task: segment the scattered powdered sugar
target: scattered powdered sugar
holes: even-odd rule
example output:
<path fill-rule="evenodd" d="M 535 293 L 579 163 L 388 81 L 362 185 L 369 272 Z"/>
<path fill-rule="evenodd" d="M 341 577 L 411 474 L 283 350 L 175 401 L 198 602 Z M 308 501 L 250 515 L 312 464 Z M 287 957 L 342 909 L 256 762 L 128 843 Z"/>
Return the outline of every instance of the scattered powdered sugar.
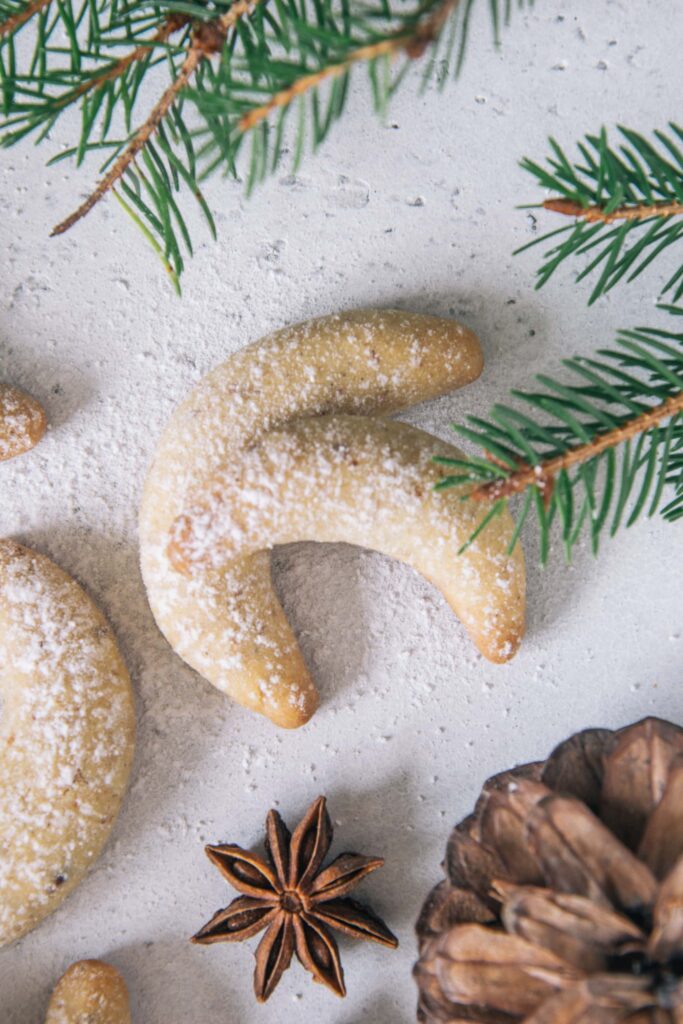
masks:
<path fill-rule="evenodd" d="M 7 541 L 0 541 L 0 691 L 3 701 L 0 729 L 0 946 L 17 937 L 51 911 L 77 883 L 104 843 L 118 809 L 131 764 L 134 729 L 133 705 L 129 680 L 107 624 L 78 585 L 42 556 Z"/>

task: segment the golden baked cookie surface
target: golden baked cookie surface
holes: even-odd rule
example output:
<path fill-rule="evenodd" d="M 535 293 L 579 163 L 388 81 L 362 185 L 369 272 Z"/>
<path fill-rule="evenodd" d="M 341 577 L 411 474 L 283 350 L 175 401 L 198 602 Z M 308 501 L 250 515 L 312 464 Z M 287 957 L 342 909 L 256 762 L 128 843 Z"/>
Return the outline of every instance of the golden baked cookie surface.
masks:
<path fill-rule="evenodd" d="M 4 539 L 0 543 L 0 801 L 0 946 L 19 938 L 54 910 L 77 884 L 100 853 L 116 817 L 127 782 L 133 755 L 135 723 L 130 679 L 106 620 L 78 584 L 46 557 Z"/>
<path fill-rule="evenodd" d="M 208 565 L 218 569 L 269 547 L 311 539 L 331 543 L 344 542 L 371 548 L 412 566 L 440 590 L 483 655 L 493 662 L 506 662 L 517 650 L 524 631 L 524 562 L 520 545 L 508 552 L 514 524 L 507 511 L 499 516 L 463 551 L 486 512 L 478 502 L 463 502 L 458 488 L 439 493 L 433 487 L 450 471 L 434 463 L 434 456 L 463 458 L 461 451 L 406 423 L 380 418 L 338 415 L 298 420 L 284 429 L 271 432 L 218 474 L 172 530 L 169 553 L 181 571 L 192 572 Z"/>
<path fill-rule="evenodd" d="M 224 364 L 205 377 L 174 414 L 163 436 L 145 485 L 140 516 L 140 546 L 143 577 L 157 623 L 179 655 L 219 689 L 279 725 L 291 728 L 305 724 L 317 707 L 317 693 L 292 630 L 270 581 L 270 546 L 279 539 L 262 537 L 263 549 L 245 548 L 217 566 L 208 562 L 183 575 L 168 556 L 173 524 L 199 496 L 206 495 L 224 467 L 237 467 L 248 452 L 265 437 L 290 425 L 327 417 L 382 417 L 474 381 L 482 370 L 482 354 L 476 337 L 462 325 L 440 317 L 387 309 L 359 310 L 322 317 L 278 332 L 230 356 Z M 521 576 L 515 591 L 509 652 L 496 640 L 496 659 L 511 655 L 521 633 L 523 618 L 523 569 L 519 555 L 514 563 Z M 426 465 L 438 441 L 421 433 Z M 393 542 L 377 547 L 400 558 Z M 365 540 L 355 535 L 345 539 L 362 544 Z M 329 540 L 314 533 L 310 539 Z M 415 516 L 406 526 L 415 529 Z M 318 508 L 318 520 L 327 512 Z"/>
<path fill-rule="evenodd" d="M 56 985 L 46 1015 L 45 1024 L 130 1024 L 131 1020 L 127 989 L 121 974 L 111 965 L 95 960 L 86 960 L 72 964 Z"/>
<path fill-rule="evenodd" d="M 42 437 L 46 428 L 46 418 L 44 410 L 37 400 L 19 389 L 0 382 L 0 462 L 22 454 L 34 447 Z"/>
<path fill-rule="evenodd" d="M 285 328 L 240 351 L 206 376 L 174 413 L 162 437 L 145 486 L 140 517 L 141 564 L 151 606 L 159 627 L 179 655 L 221 691 L 284 727 L 298 727 L 309 719 L 318 705 L 317 692 L 270 580 L 270 554 L 263 550 L 232 562 L 228 570 L 210 570 L 185 578 L 173 568 L 167 553 L 170 531 L 176 517 L 185 510 L 186 495 L 200 493 L 220 467 L 266 433 L 295 420 L 328 413 L 385 415 L 468 384 L 479 376 L 483 363 L 479 342 L 471 331 L 452 320 L 394 310 L 360 310 L 323 317 Z"/>

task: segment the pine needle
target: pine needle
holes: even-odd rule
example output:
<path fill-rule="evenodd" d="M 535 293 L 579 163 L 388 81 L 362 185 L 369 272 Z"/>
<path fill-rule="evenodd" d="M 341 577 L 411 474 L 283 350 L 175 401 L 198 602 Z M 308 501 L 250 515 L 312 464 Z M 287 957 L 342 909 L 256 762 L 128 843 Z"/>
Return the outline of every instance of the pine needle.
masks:
<path fill-rule="evenodd" d="M 589 305 L 608 292 L 621 280 L 633 281 L 662 253 L 674 247 L 683 252 L 683 130 L 671 122 L 668 132 L 655 131 L 653 143 L 625 126 L 618 129 L 623 143 L 610 148 L 605 128 L 596 136 L 587 136 L 577 147 L 581 157 L 572 164 L 556 141 L 550 138 L 552 153 L 545 166 L 525 158 L 520 165 L 535 178 L 540 186 L 554 194 L 537 205 L 545 210 L 572 219 L 573 224 L 545 233 L 519 249 L 517 253 L 553 240 L 537 273 L 537 287 L 543 286 L 566 261 L 578 257 L 589 257 L 576 278 L 580 281 L 600 271 L 589 298 Z M 683 297 L 683 255 L 678 255 L 681 261 L 677 270 L 662 286 L 661 294 L 670 293 L 675 303 Z"/>
<path fill-rule="evenodd" d="M 115 189 L 160 251 L 180 275 L 184 253 L 193 249 L 183 205 L 186 193 L 197 200 L 210 225 L 214 223 L 197 183 L 216 171 L 245 181 L 249 192 L 279 166 L 285 151 L 284 131 L 287 112 L 293 107 L 298 115 L 288 121 L 294 139 L 286 141 L 297 165 L 307 148 L 318 149 L 345 111 L 350 75 L 365 65 L 377 114 L 383 117 L 390 99 L 406 77 L 406 67 L 429 51 L 441 54 L 440 36 L 446 36 L 455 76 L 462 64 L 474 0 L 317 0 L 309 5 L 282 0 L 213 0 L 132 0 L 124 6 L 116 0 L 0 0 L 0 144 L 10 147 L 32 135 L 41 143 L 63 112 L 78 104 L 81 110 L 80 134 L 62 157 L 81 162 L 98 149 L 107 153 L 100 180 L 84 203 L 52 230 L 55 235 L 70 230 Z M 510 15 L 510 0 L 479 0 L 487 8 L 495 41 Z M 142 85 L 152 81 L 156 100 L 149 111 L 137 112 Z M 32 46 L 15 47 L 16 34 L 29 24 L 34 27 Z M 518 0 L 518 8 L 530 7 L 534 0 Z M 115 137 L 124 121 L 126 138 Z"/>
<path fill-rule="evenodd" d="M 512 541 L 517 544 L 522 525 L 532 510 L 536 510 L 540 537 L 541 559 L 544 563 L 550 550 L 552 525 L 557 522 L 567 560 L 582 535 L 588 530 L 594 553 L 605 528 L 613 535 L 621 526 L 631 527 L 642 515 L 659 512 L 670 523 L 683 516 L 683 334 L 649 327 L 620 331 L 613 348 L 601 350 L 600 359 L 577 357 L 563 361 L 570 374 L 567 384 L 543 375 L 535 377 L 544 391 L 513 391 L 529 412 L 504 405 L 495 405 L 489 420 L 469 416 L 467 426 L 453 426 L 456 433 L 483 448 L 488 457 L 463 460 L 435 459 L 458 472 L 443 477 L 437 488 L 464 487 L 466 500 L 484 502 L 492 506 L 485 522 L 514 495 L 525 496 Z M 680 309 L 664 307 L 671 314 L 680 314 Z"/>

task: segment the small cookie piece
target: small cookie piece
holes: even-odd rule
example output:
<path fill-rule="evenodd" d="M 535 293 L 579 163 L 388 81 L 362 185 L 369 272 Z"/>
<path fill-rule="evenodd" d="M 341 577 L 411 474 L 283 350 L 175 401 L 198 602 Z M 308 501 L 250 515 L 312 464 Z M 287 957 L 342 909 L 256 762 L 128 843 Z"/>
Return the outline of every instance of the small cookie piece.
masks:
<path fill-rule="evenodd" d="M 39 442 L 46 430 L 46 418 L 44 410 L 38 401 L 19 389 L 0 382 L 0 461 L 7 460 L 27 452 Z"/>
<path fill-rule="evenodd" d="M 46 557 L 9 540 L 0 540 L 0 859 L 0 947 L 22 936 L 53 911 L 76 886 L 101 852 L 114 823 L 126 788 L 133 755 L 135 728 L 134 703 L 129 677 L 108 622 L 78 584 Z"/>
<path fill-rule="evenodd" d="M 56 985 L 48 1007 L 45 1024 L 131 1024 L 131 1019 L 128 994 L 124 979 L 113 966 L 97 960 L 83 960 L 71 965 Z"/>
<path fill-rule="evenodd" d="M 478 338 L 467 328 L 450 319 L 395 310 L 360 310 L 326 316 L 283 329 L 236 353 L 205 377 L 175 412 L 162 437 L 145 485 L 140 515 L 141 565 L 150 605 L 158 625 L 178 654 L 217 688 L 284 728 L 300 727 L 313 715 L 318 703 L 317 692 L 296 639 L 272 585 L 269 550 L 232 561 L 227 569 L 207 569 L 183 578 L 168 560 L 169 533 L 175 518 L 188 508 L 188 495 L 205 494 L 213 476 L 223 466 L 240 460 L 244 449 L 271 431 L 297 420 L 333 413 L 385 416 L 473 382 L 484 367 Z"/>
<path fill-rule="evenodd" d="M 344 542 L 376 550 L 412 566 L 441 591 L 483 655 L 493 662 L 506 662 L 517 651 L 524 629 L 524 562 L 520 546 L 508 552 L 515 525 L 506 509 L 460 554 L 487 512 L 479 503 L 463 501 L 461 487 L 435 493 L 434 486 L 451 470 L 433 462 L 434 455 L 464 459 L 461 451 L 406 423 L 369 417 L 331 416 L 298 421 L 269 434 L 225 467 L 177 520 L 170 536 L 169 557 L 180 572 L 201 574 L 208 569 L 228 571 L 232 563 L 275 546 L 303 541 Z"/>

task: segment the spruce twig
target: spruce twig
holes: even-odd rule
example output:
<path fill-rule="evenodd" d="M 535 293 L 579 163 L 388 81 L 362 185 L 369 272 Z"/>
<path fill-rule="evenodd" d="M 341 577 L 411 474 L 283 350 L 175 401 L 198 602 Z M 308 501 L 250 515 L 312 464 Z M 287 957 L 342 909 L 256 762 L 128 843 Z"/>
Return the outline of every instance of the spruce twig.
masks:
<path fill-rule="evenodd" d="M 109 171 L 86 200 L 70 215 L 52 230 L 51 238 L 67 231 L 91 211 L 96 204 L 116 185 L 154 134 L 206 55 L 203 50 L 193 42 L 177 76 L 166 89 L 148 117 Z"/>
<path fill-rule="evenodd" d="M 582 444 L 569 449 L 561 455 L 545 459 L 533 465 L 522 463 L 518 468 L 501 479 L 496 479 L 475 488 L 469 495 L 471 499 L 489 502 L 517 494 L 532 486 L 538 488 L 544 497 L 552 492 L 557 475 L 562 471 L 594 459 L 602 453 L 652 429 L 662 421 L 683 412 L 683 390 L 650 410 L 643 412 Z M 501 465 L 500 461 L 488 456 L 497 465 Z"/>
<path fill-rule="evenodd" d="M 557 198 L 545 200 L 542 205 L 544 209 L 550 211 L 577 218 L 589 223 L 600 223 L 610 224 L 620 220 L 645 220 L 654 216 L 664 218 L 683 215 L 683 202 L 668 202 L 622 206 L 609 210 L 604 206 L 583 206 L 579 203 L 570 200 Z"/>
<path fill-rule="evenodd" d="M 154 246 L 175 281 L 184 268 L 184 251 L 192 253 L 192 243 L 179 198 L 188 192 L 199 204 L 214 234 L 213 220 L 200 188 L 200 182 L 215 170 L 246 180 L 247 191 L 278 167 L 285 152 L 285 124 L 290 109 L 297 109 L 292 160 L 295 170 L 308 138 L 317 148 L 344 112 L 352 68 L 367 65 L 375 106 L 381 112 L 403 79 L 406 64 L 431 50 L 430 73 L 457 48 L 453 73 L 461 66 L 475 0 L 412 0 L 412 7 L 389 0 L 319 0 L 308 6 L 281 0 L 130 0 L 124 7 L 116 0 L 28 0 L 0 0 L 0 140 L 7 147 L 35 132 L 40 142 L 65 110 L 78 103 L 83 115 L 77 145 L 54 160 L 75 157 L 80 164 L 91 151 L 106 152 L 101 179 L 88 198 L 51 233 L 60 235 L 81 221 L 110 192 L 116 191 L 124 207 Z M 166 64 L 168 70 L 151 111 L 136 124 L 135 109 L 142 82 Z M 495 39 L 511 13 L 511 0 L 487 0 Z M 34 27 L 34 48 L 28 58 L 14 46 L 16 32 L 29 21 Z M 530 7 L 534 0 L 516 0 L 518 8 Z M 251 155 L 243 156 L 246 139 L 251 140 Z M 117 136 L 123 119 L 126 137 Z"/>
<path fill-rule="evenodd" d="M 0 40 L 4 38 L 8 38 L 14 34 L 24 25 L 47 7 L 53 0 L 30 0 L 25 7 L 9 17 L 0 24 Z"/>
<path fill-rule="evenodd" d="M 555 194 L 539 204 L 545 210 L 574 218 L 574 223 L 544 234 L 516 251 L 521 252 L 552 239 L 554 244 L 544 253 L 544 262 L 537 274 L 537 287 L 542 287 L 565 261 L 576 256 L 588 256 L 588 262 L 576 278 L 580 281 L 594 273 L 598 275 L 588 303 L 592 303 L 623 279 L 631 282 L 662 253 L 683 241 L 683 148 L 683 129 L 671 123 L 668 132 L 655 131 L 653 143 L 630 129 L 619 127 L 619 134 L 624 141 L 616 147 L 609 146 L 606 129 L 578 143 L 579 159 L 572 162 L 554 139 L 549 139 L 552 152 L 545 167 L 525 158 L 520 165 L 535 177 L 539 184 Z M 682 259 L 679 266 L 663 286 L 662 294 L 671 292 L 675 303 L 683 296 L 683 263 Z"/>
<path fill-rule="evenodd" d="M 121 77 L 133 64 L 142 61 L 148 57 L 152 48 L 156 45 L 166 43 L 174 33 L 178 31 L 187 24 L 189 19 L 184 15 L 175 15 L 168 16 L 149 41 L 140 44 L 123 57 L 113 62 L 106 68 L 83 80 L 77 87 L 59 97 L 56 103 L 57 108 L 69 106 L 87 93 L 100 89 L 107 83 Z"/>
<path fill-rule="evenodd" d="M 453 471 L 440 482 L 437 489 L 462 486 L 464 500 L 476 500 L 490 504 L 485 523 L 498 513 L 512 496 L 523 496 L 511 547 L 517 542 L 524 520 L 535 510 L 539 526 L 542 563 L 547 560 L 553 523 L 558 523 L 567 559 L 585 529 L 589 532 L 594 553 L 605 529 L 612 535 L 623 525 L 631 526 L 644 512 L 651 516 L 659 509 L 668 522 L 683 518 L 683 334 L 649 327 L 620 332 L 614 347 L 597 352 L 601 358 L 577 357 L 562 361 L 572 376 L 568 384 L 542 374 L 536 377 L 543 391 L 512 391 L 527 410 L 500 404 L 493 407 L 489 420 L 469 416 L 467 425 L 453 427 L 459 434 L 484 449 L 485 458 L 435 460 Z M 666 489 L 673 488 L 673 496 L 664 505 Z M 683 312 L 675 307 L 664 307 L 671 315 Z"/>
<path fill-rule="evenodd" d="M 332 65 L 299 79 L 291 86 L 275 94 L 265 103 L 244 115 L 240 122 L 242 132 L 250 131 L 277 109 L 287 106 L 310 89 L 317 88 L 324 80 L 345 74 L 354 64 L 374 61 L 382 57 L 393 57 L 403 52 L 411 61 L 420 58 L 429 46 L 437 40 L 445 24 L 461 0 L 443 0 L 425 21 L 417 24 L 415 31 L 400 31 L 393 36 L 351 51 L 342 62 Z"/>
<path fill-rule="evenodd" d="M 252 11 L 260 0 L 235 0 L 227 13 L 209 23 L 201 23 L 195 27 L 185 59 L 177 75 L 166 89 L 146 120 L 95 190 L 77 210 L 53 229 L 52 236 L 64 233 L 90 212 L 93 207 L 113 188 L 156 132 L 159 126 L 204 59 L 219 52 L 223 46 L 228 33 L 237 23 L 239 19 Z M 155 36 L 155 42 L 161 37 L 167 37 L 180 26 L 167 21 Z M 135 57 L 135 53 L 129 56 L 127 65 L 122 62 L 116 72 L 120 75 Z"/>
<path fill-rule="evenodd" d="M 247 132 L 252 130 L 275 110 L 287 107 L 295 100 L 307 92 L 318 87 L 327 79 L 336 78 L 348 72 L 354 64 L 374 60 L 381 57 L 392 56 L 401 51 L 405 51 L 414 41 L 414 36 L 403 34 L 364 46 L 350 52 L 342 61 L 300 78 L 292 85 L 276 93 L 263 104 L 251 110 L 240 119 L 239 125 L 242 132 Z"/>

